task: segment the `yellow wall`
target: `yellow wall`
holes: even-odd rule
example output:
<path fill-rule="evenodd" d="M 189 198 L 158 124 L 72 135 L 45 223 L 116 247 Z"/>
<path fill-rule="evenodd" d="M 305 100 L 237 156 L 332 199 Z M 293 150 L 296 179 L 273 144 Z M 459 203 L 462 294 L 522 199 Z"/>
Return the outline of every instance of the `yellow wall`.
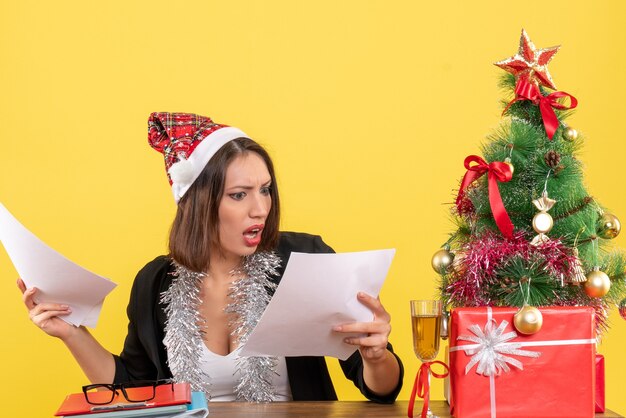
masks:
<path fill-rule="evenodd" d="M 622 2 L 553 1 L 544 2 L 295 1 L 221 1 L 167 2 L 163 1 L 49 2 L 3 0 L 0 5 L 0 199 L 28 228 L 68 258 L 120 284 L 106 301 L 95 336 L 115 353 L 121 348 L 126 326 L 125 308 L 133 275 L 145 262 L 164 251 L 166 234 L 175 209 L 165 177 L 162 159 L 146 143 L 146 118 L 151 111 L 187 111 L 209 115 L 217 121 L 240 127 L 269 148 L 277 165 L 284 208 L 283 228 L 321 234 L 338 252 L 393 247 L 398 251 L 381 296 L 393 318 L 392 341 L 405 362 L 407 375 L 401 398 L 407 400 L 417 364 L 411 349 L 408 299 L 435 296 L 435 278 L 429 259 L 453 227 L 447 216 L 465 156 L 479 152 L 479 144 L 500 121 L 498 78 L 502 71 L 491 64 L 515 53 L 521 28 L 525 27 L 538 47 L 564 45 L 549 67 L 558 87 L 580 99 L 579 110 L 570 122 L 588 137 L 583 153 L 589 190 L 598 200 L 626 220 L 624 156 L 626 151 L 624 116 L 626 112 L 626 5 Z M 51 416 L 65 395 L 87 382 L 61 343 L 44 335 L 30 323 L 14 282 L 17 275 L 5 253 L 0 251 L 0 292 L 4 316 L 0 323 L 0 354 L 4 375 L 0 382 L 3 416 Z M 614 410 L 626 413 L 623 380 L 626 375 L 626 322 L 612 311 L 612 327 L 599 349 L 607 356 L 607 403 Z M 360 399 L 333 365 L 336 386 L 342 399 Z M 442 385 L 436 382 L 433 398 L 442 398 Z M 626 248 L 626 232 L 614 241 Z"/>

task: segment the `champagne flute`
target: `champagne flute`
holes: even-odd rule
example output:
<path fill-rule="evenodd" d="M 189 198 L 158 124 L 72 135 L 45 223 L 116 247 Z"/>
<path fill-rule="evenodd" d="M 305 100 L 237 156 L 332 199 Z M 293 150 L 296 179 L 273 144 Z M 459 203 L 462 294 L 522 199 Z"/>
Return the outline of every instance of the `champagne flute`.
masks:
<path fill-rule="evenodd" d="M 422 363 L 434 361 L 438 354 L 440 342 L 440 329 L 442 310 L 442 305 L 440 300 L 410 300 L 411 309 L 412 323 L 413 342 L 415 354 Z M 428 406 L 427 417 L 436 418 Z M 427 372 L 429 387 L 430 385 L 430 368 Z M 429 390 L 427 396 L 423 401 L 429 403 Z"/>

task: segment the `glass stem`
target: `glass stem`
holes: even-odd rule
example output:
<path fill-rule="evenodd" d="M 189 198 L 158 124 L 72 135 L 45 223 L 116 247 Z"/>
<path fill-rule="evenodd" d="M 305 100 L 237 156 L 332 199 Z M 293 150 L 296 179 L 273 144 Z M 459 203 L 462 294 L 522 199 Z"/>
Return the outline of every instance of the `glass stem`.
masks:
<path fill-rule="evenodd" d="M 428 404 L 427 413 L 427 417 L 431 417 L 433 415 L 431 410 L 430 407 L 430 399 L 431 381 L 431 377 L 430 368 L 427 369 L 428 387 L 429 389 L 425 400 Z"/>

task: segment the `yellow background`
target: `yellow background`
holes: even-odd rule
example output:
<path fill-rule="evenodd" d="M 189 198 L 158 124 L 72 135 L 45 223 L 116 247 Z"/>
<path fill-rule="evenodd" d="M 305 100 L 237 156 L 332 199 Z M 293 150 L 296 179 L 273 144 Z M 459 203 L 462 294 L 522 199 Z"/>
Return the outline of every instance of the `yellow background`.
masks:
<path fill-rule="evenodd" d="M 582 153 L 589 192 L 626 221 L 624 156 L 626 100 L 626 5 L 622 2 L 558 1 L 551 2 L 285 1 L 221 1 L 169 2 L 161 1 L 51 2 L 2 0 L 0 8 L 0 201 L 45 242 L 75 262 L 120 284 L 106 300 L 95 336 L 114 353 L 121 349 L 126 327 L 125 306 L 136 270 L 165 250 L 165 239 L 175 208 L 165 176 L 162 157 L 147 146 L 146 121 L 151 111 L 187 111 L 211 116 L 216 121 L 237 126 L 268 147 L 276 162 L 284 213 L 282 228 L 319 234 L 339 252 L 395 247 L 398 251 L 381 296 L 394 321 L 391 339 L 406 365 L 405 386 L 399 398 L 407 400 L 418 364 L 412 352 L 408 300 L 434 297 L 436 279 L 429 260 L 453 228 L 447 212 L 463 170 L 463 157 L 479 151 L 479 145 L 500 121 L 498 78 L 502 72 L 491 63 L 516 53 L 521 27 L 526 28 L 537 47 L 564 45 L 549 67 L 557 86 L 579 98 L 579 110 L 569 122 L 588 137 Z M 78 391 L 86 380 L 61 342 L 46 336 L 30 323 L 14 281 L 17 275 L 4 251 L 0 252 L 0 292 L 3 310 L 0 351 L 3 373 L 0 383 L 3 416 L 51 416 L 67 393 Z M 599 348 L 606 356 L 607 406 L 626 414 L 623 383 L 626 372 L 626 324 L 613 309 L 611 316 L 612 327 Z M 335 361 L 329 361 L 340 399 L 361 399 L 341 375 Z M 442 399 L 442 384 L 435 382 L 433 398 Z M 625 232 L 614 243 L 626 247 Z M 577 382 L 568 382 L 564 371 L 564 390 Z"/>

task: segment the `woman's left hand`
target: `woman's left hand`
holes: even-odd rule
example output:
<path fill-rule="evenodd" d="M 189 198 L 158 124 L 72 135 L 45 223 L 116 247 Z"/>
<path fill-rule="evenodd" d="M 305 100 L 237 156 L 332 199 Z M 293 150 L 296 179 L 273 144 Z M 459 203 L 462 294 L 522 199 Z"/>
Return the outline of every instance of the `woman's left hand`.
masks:
<path fill-rule="evenodd" d="M 357 346 L 364 361 L 372 363 L 387 360 L 387 349 L 388 337 L 391 331 L 390 316 L 383 306 L 379 299 L 371 296 L 363 292 L 359 292 L 357 296 L 358 300 L 372 311 L 374 318 L 372 322 L 357 322 L 336 326 L 332 329 L 337 332 L 365 334 L 365 336 L 357 337 L 351 336 L 344 339 L 345 343 Z"/>

